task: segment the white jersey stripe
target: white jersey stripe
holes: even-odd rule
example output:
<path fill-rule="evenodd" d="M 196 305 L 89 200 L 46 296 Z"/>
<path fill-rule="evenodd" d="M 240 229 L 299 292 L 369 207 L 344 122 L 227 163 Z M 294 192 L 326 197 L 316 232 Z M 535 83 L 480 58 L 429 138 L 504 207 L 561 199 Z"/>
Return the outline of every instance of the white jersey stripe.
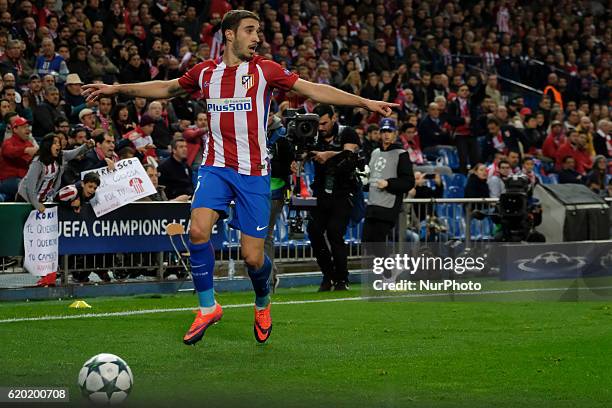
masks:
<path fill-rule="evenodd" d="M 256 99 L 258 120 L 258 140 L 260 148 L 261 158 L 261 163 L 266 163 L 268 156 L 266 128 L 268 118 L 265 116 L 268 108 L 265 104 L 265 95 L 267 86 L 267 82 L 264 76 L 262 68 L 257 63 L 256 65 L 259 75 L 258 82 L 258 86 Z M 262 175 L 266 175 L 268 170 L 262 170 Z"/>
<path fill-rule="evenodd" d="M 248 123 L 247 111 L 238 111 L 234 113 L 234 126 L 237 151 L 238 167 L 238 171 L 243 174 L 250 174 L 251 170 Z M 248 76 L 249 62 L 243 62 L 236 70 L 234 94 L 234 98 L 243 98 L 246 96 L 247 90 L 243 84 L 243 76 Z M 258 101 L 253 101 L 257 106 Z"/>
<path fill-rule="evenodd" d="M 220 126 L 220 113 L 216 112 L 211 112 L 211 122 L 210 126 L 211 132 L 210 136 L 213 136 L 214 156 L 214 161 L 213 166 L 221 167 L 225 167 L 225 161 L 223 143 L 223 139 Z M 221 62 L 213 71 L 209 87 L 210 98 L 221 98 L 221 83 L 225 68 L 225 63 Z"/>

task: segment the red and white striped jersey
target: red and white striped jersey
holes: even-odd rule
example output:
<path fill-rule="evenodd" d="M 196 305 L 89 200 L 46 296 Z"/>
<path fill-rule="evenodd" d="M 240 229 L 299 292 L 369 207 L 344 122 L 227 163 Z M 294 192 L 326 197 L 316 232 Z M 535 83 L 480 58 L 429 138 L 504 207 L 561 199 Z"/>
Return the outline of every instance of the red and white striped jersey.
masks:
<path fill-rule="evenodd" d="M 266 143 L 268 114 L 272 89 L 290 90 L 298 78 L 298 75 L 282 68 L 278 63 L 256 56 L 252 59 L 232 67 L 227 67 L 224 62 L 209 60 L 196 65 L 179 79 L 180 86 L 194 97 L 206 100 L 209 132 L 204 151 L 202 165 L 231 168 L 244 175 L 267 175 L 269 171 Z"/>

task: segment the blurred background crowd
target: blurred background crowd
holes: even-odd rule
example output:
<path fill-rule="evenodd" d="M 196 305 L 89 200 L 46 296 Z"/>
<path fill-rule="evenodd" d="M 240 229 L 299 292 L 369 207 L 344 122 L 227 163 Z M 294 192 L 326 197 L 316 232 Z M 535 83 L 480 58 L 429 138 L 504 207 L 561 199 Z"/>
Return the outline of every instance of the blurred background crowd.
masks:
<path fill-rule="evenodd" d="M 256 12 L 263 19 L 258 53 L 298 73 L 301 78 L 338 87 L 367 98 L 400 103 L 394 114 L 399 140 L 422 172 L 417 175 L 417 187 L 438 183 L 441 196 L 494 197 L 503 193 L 503 178 L 522 171 L 534 183 L 582 183 L 603 196 L 609 195 L 609 160 L 612 156 L 612 124 L 610 120 L 612 24 L 610 2 L 553 0 L 538 1 L 348 0 L 239 1 L 97 0 L 0 0 L 0 137 L 4 139 L 0 156 L 0 201 L 13 201 L 33 159 L 44 164 L 37 169 L 36 196 L 26 201 L 53 199 L 59 188 L 77 183 L 83 170 L 105 166 L 125 157 L 141 158 L 160 193 L 151 199 L 188 200 L 193 191 L 192 173 L 200 164 L 203 143 L 208 127 L 202 103 L 186 98 L 153 101 L 140 98 L 104 97 L 92 104 L 81 97 L 81 85 L 92 82 L 125 83 L 177 78 L 196 63 L 222 55 L 221 17 L 230 9 L 242 8 Z M 380 143 L 379 116 L 360 109 L 338 107 L 338 122 L 353 127 L 361 138 L 365 157 Z M 276 92 L 270 113 L 280 115 L 287 107 L 313 112 L 314 102 L 291 93 Z M 441 179 L 421 176 L 449 168 L 459 176 Z M 56 160 L 53 152 L 82 147 L 78 154 Z"/>

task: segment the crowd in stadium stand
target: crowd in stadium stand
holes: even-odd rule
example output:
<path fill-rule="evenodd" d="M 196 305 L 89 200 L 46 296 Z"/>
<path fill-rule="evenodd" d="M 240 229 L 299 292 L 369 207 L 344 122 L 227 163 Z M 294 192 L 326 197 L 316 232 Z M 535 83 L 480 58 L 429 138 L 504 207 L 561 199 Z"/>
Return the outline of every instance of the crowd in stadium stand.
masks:
<path fill-rule="evenodd" d="M 612 123 L 610 119 L 612 23 L 609 8 L 597 1 L 474 1 L 400 0 L 206 1 L 0 0 L 0 134 L 3 138 L 0 160 L 0 201 L 26 200 L 35 205 L 54 198 L 61 187 L 78 184 L 81 170 L 105 166 L 123 158 L 138 157 L 158 180 L 159 198 L 188 200 L 193 191 L 190 175 L 199 164 L 208 125 L 202 104 L 189 98 L 153 101 L 140 98 L 104 97 L 92 104 L 81 97 L 81 85 L 92 82 L 125 83 L 178 78 L 197 62 L 221 56 L 223 47 L 219 24 L 224 13 L 234 7 L 255 11 L 262 19 L 259 53 L 311 81 L 330 84 L 364 97 L 396 102 L 402 106 L 394 112 L 400 140 L 415 165 L 446 166 L 463 175 L 453 194 L 460 197 L 498 197 L 504 190 L 503 178 L 522 171 L 534 183 L 582 183 L 603 196 L 612 194 L 609 184 L 612 149 Z M 339 121 L 354 128 L 362 139 L 366 155 L 377 146 L 379 116 L 360 109 L 338 107 Z M 276 92 L 270 111 L 280 114 L 287 108 L 315 109 L 312 101 L 290 93 Z M 17 194 L 33 160 L 38 164 L 27 184 L 36 191 Z M 54 151 L 77 149 L 79 154 L 63 154 L 63 162 Z"/>

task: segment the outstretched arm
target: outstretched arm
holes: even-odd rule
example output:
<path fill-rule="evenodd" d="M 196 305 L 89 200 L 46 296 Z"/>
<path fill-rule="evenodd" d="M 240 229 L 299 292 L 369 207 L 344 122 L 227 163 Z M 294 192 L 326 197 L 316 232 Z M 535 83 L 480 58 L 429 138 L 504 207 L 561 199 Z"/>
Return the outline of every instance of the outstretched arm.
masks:
<path fill-rule="evenodd" d="M 124 84 L 109 85 L 103 84 L 92 84 L 84 85 L 82 95 L 86 97 L 87 102 L 92 102 L 102 95 L 109 95 L 122 94 L 130 96 L 136 96 L 153 99 L 165 99 L 185 95 L 186 93 L 179 83 L 178 79 L 166 81 L 151 81 L 142 83 Z"/>
<path fill-rule="evenodd" d="M 388 116 L 392 113 L 392 108 L 399 107 L 398 104 L 372 100 L 363 98 L 349 93 L 325 84 L 313 83 L 302 79 L 298 79 L 293 86 L 293 90 L 318 102 L 323 103 L 344 106 L 352 106 L 364 108 L 370 111 L 379 113 L 384 116 Z"/>

